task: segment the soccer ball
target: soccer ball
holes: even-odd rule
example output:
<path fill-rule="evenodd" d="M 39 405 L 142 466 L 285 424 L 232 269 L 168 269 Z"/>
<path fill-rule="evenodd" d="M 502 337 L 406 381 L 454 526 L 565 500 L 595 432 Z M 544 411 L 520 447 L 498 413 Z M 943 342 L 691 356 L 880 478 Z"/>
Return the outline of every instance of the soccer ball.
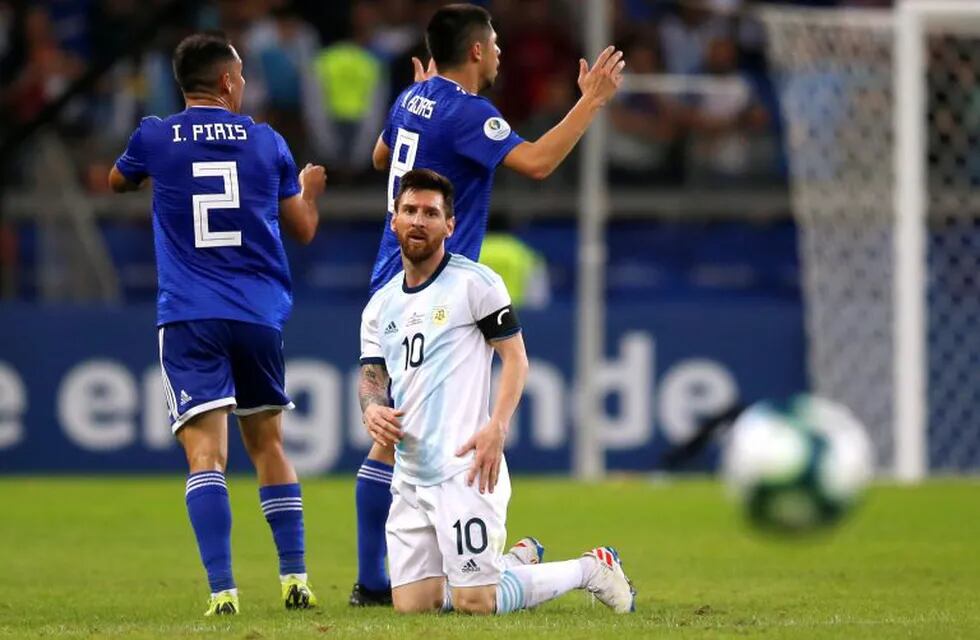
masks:
<path fill-rule="evenodd" d="M 780 532 L 805 532 L 827 527 L 839 521 L 856 504 L 873 471 L 871 446 L 864 427 L 845 406 L 824 398 L 803 394 L 783 403 L 761 402 L 751 405 L 736 419 L 723 451 L 722 472 L 730 491 L 742 505 L 751 523 L 760 528 Z"/>

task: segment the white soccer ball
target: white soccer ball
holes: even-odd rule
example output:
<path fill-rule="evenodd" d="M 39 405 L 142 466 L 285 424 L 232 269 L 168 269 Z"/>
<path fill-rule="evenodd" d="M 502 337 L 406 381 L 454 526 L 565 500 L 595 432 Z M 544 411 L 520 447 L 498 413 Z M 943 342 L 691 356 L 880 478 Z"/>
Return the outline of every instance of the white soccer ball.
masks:
<path fill-rule="evenodd" d="M 856 417 L 842 404 L 804 393 L 785 403 L 759 402 L 746 409 L 736 420 L 723 451 L 722 472 L 730 491 L 742 505 L 751 523 L 762 528 L 785 532 L 803 532 L 829 526 L 839 521 L 856 504 L 873 473 L 872 450 L 866 431 Z"/>

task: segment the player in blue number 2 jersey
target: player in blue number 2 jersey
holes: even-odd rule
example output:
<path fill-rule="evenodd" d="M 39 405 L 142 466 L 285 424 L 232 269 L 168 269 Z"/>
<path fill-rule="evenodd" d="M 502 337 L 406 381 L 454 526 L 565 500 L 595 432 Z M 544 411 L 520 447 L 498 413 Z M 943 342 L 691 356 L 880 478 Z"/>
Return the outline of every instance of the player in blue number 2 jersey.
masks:
<path fill-rule="evenodd" d="M 376 170 L 388 169 L 388 214 L 370 285 L 372 295 L 403 269 L 398 241 L 391 228 L 394 196 L 398 193 L 399 178 L 412 169 L 431 169 L 447 177 L 456 189 L 456 221 L 454 234 L 446 240 L 446 250 L 477 262 L 485 232 L 494 172 L 499 163 L 533 179 L 545 179 L 563 161 L 587 129 L 601 107 L 611 99 L 622 81 L 623 54 L 610 46 L 600 53 L 591 69 L 584 59 L 579 61 L 578 84 L 583 95 L 558 124 L 534 142 L 526 141 L 514 132 L 491 102 L 476 94 L 494 84 L 499 65 L 500 51 L 488 11 L 474 5 L 456 4 L 443 7 L 434 14 L 426 29 L 426 41 L 431 57 L 427 72 L 416 59 L 416 81 L 395 100 L 372 157 Z M 391 502 L 390 487 L 394 462 L 394 449 L 374 444 L 358 473 L 356 488 L 358 536 L 358 578 L 350 597 L 351 606 L 391 603 L 390 584 L 385 568 L 385 526 Z"/>
<path fill-rule="evenodd" d="M 299 174 L 284 139 L 270 127 L 239 114 L 244 84 L 241 61 L 235 49 L 221 36 L 200 33 L 182 40 L 175 52 L 172 67 L 188 108 L 165 119 L 144 118 L 110 173 L 110 186 L 117 192 L 138 189 L 148 177 L 152 179 L 153 224 L 158 273 L 158 348 L 171 425 L 187 456 L 186 506 L 212 592 L 206 615 L 237 614 L 239 606 L 230 553 L 231 514 L 224 473 L 227 456 L 227 413 L 236 412 L 245 446 L 258 473 L 260 507 L 271 528 L 279 557 L 281 594 L 286 608 L 306 608 L 317 604 L 306 577 L 302 499 L 297 476 L 282 447 L 282 410 L 293 408 L 285 393 L 282 329 L 292 305 L 290 277 L 279 226 L 303 243 L 311 242 L 319 220 L 315 200 L 325 187 L 324 167 L 307 165 Z"/>

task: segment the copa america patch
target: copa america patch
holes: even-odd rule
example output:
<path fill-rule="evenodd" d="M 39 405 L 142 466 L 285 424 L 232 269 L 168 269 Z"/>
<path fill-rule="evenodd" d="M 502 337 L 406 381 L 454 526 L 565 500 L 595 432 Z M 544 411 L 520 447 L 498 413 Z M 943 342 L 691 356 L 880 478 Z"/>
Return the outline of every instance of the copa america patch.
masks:
<path fill-rule="evenodd" d="M 501 141 L 505 139 L 510 135 L 511 129 L 508 123 L 503 119 L 499 117 L 491 117 L 485 121 L 483 129 L 486 136 L 490 139 L 496 141 Z"/>

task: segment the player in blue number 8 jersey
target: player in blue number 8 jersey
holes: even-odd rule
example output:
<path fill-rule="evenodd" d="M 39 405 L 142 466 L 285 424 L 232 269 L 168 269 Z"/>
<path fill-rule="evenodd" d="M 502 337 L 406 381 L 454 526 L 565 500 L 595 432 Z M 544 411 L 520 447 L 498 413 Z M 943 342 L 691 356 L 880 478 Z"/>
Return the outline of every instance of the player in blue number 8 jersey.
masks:
<path fill-rule="evenodd" d="M 270 127 L 239 114 L 244 84 L 241 58 L 225 38 L 214 34 L 191 35 L 179 44 L 173 58 L 174 73 L 184 95 L 187 109 L 166 118 L 144 117 L 109 175 L 110 186 L 117 192 L 135 190 L 152 177 L 153 226 L 158 273 L 158 348 L 171 424 L 190 464 L 185 493 L 187 509 L 212 591 L 206 615 L 236 614 L 240 610 L 230 555 L 231 515 L 224 473 L 227 456 L 227 416 L 232 409 L 238 416 L 242 438 L 258 474 L 260 506 L 271 528 L 279 556 L 281 594 L 286 608 L 306 608 L 317 604 L 306 577 L 302 499 L 296 474 L 282 447 L 282 410 L 293 408 L 285 393 L 282 328 L 292 306 L 290 275 L 280 234 L 280 225 L 301 243 L 309 243 L 315 234 L 319 216 L 314 199 L 324 191 L 324 167 L 308 165 L 299 174 L 284 139 Z"/>
<path fill-rule="evenodd" d="M 456 232 L 446 240 L 447 250 L 477 262 L 485 233 L 494 172 L 499 163 L 532 179 L 545 179 L 564 160 L 593 120 L 599 109 L 611 99 L 622 81 L 623 54 L 610 46 L 599 54 L 591 69 L 584 59 L 580 60 L 578 82 L 582 95 L 563 120 L 535 142 L 526 141 L 514 132 L 491 102 L 476 94 L 494 84 L 500 62 L 500 51 L 489 13 L 475 5 L 457 4 L 438 9 L 427 26 L 426 39 L 431 58 L 427 72 L 416 58 L 416 81 L 395 100 L 372 157 L 376 170 L 388 169 L 388 212 L 384 231 L 371 279 L 370 290 L 372 294 L 402 269 L 398 241 L 390 225 L 401 176 L 413 169 L 426 168 L 446 176 L 456 189 Z M 393 450 L 374 444 L 358 473 L 356 495 L 358 518 L 358 578 L 350 598 L 350 605 L 389 604 L 390 586 L 385 567 L 384 527 L 391 499 L 389 488 L 394 460 Z"/>

